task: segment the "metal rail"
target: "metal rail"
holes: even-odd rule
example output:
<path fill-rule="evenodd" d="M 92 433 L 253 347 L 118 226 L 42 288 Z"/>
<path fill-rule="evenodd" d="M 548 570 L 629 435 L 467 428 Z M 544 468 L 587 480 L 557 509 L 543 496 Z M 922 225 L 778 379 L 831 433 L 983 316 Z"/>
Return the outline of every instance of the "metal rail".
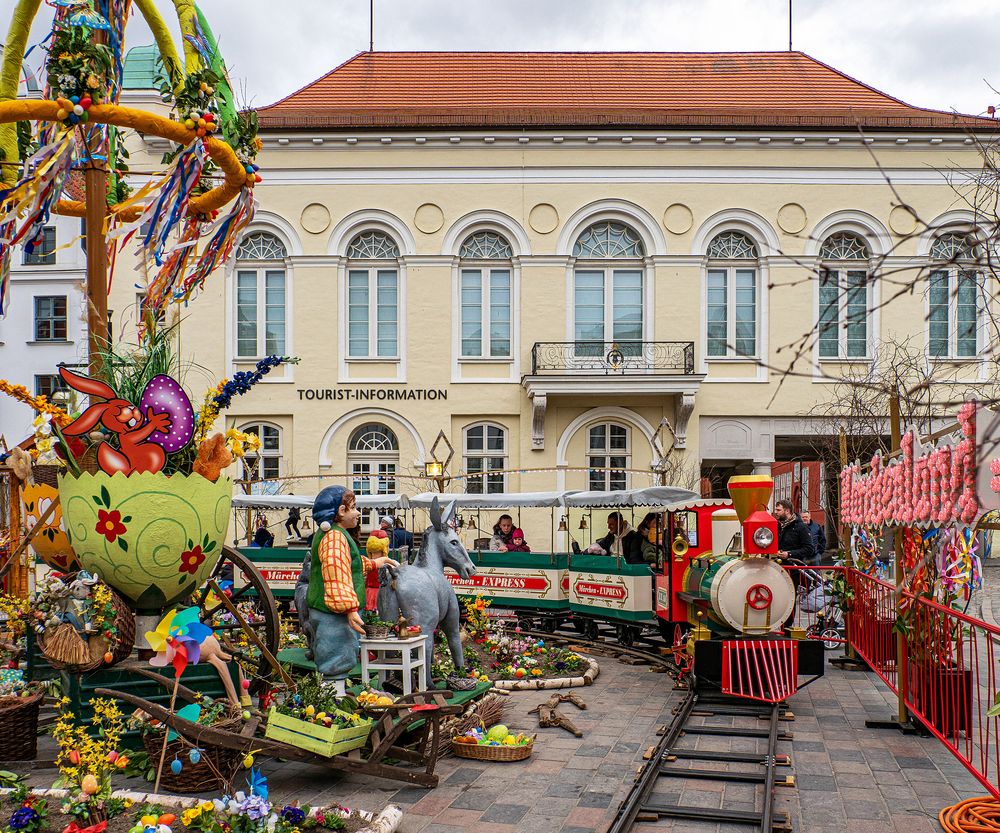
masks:
<path fill-rule="evenodd" d="M 781 704 L 755 707 L 737 699 L 690 690 L 678 709 L 622 803 L 607 833 L 630 833 L 638 822 L 670 818 L 745 825 L 762 833 L 771 833 L 774 823 L 774 793 L 777 766 L 790 764 L 789 758 L 776 752 L 779 740 L 789 740 L 791 736 L 778 730 L 783 708 Z M 763 798 L 760 810 L 742 810 L 681 805 L 658 799 L 655 790 L 661 778 L 762 784 Z M 732 753 L 679 748 L 678 743 L 684 735 L 705 735 L 754 737 L 768 740 L 766 750 L 756 753 Z M 717 715 L 765 718 L 768 722 L 768 730 L 712 727 L 688 725 L 691 717 Z M 671 766 L 678 760 L 724 763 L 759 764 L 759 770 L 729 772 L 710 768 L 700 769 Z M 787 778 L 784 784 L 794 783 Z"/>

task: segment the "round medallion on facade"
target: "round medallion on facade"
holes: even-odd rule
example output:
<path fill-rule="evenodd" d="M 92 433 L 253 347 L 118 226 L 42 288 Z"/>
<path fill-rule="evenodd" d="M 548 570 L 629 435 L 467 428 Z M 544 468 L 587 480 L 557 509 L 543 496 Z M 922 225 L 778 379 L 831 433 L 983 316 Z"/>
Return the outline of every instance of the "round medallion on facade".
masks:
<path fill-rule="evenodd" d="M 780 208 L 777 215 L 777 222 L 779 227 L 785 232 L 789 234 L 796 234 L 800 232 L 806 227 L 807 217 L 804 207 L 796 203 L 787 203 Z"/>
<path fill-rule="evenodd" d="M 909 206 L 901 205 L 897 205 L 892 208 L 889 215 L 889 226 L 894 233 L 901 236 L 912 234 L 916 229 L 917 223 L 915 213 Z"/>
<path fill-rule="evenodd" d="M 442 209 L 437 205 L 433 203 L 425 203 L 418 207 L 415 213 L 414 220 L 415 226 L 423 233 L 430 234 L 440 230 L 444 222 L 444 217 Z"/>
<path fill-rule="evenodd" d="M 676 203 L 667 207 L 664 214 L 663 221 L 664 227 L 673 234 L 683 234 L 690 230 L 693 224 L 693 215 L 689 207 L 680 203 Z"/>
<path fill-rule="evenodd" d="M 304 230 L 312 234 L 319 234 L 325 231 L 329 228 L 331 217 L 330 213 L 325 205 L 318 203 L 311 203 L 304 208 L 301 214 L 300 219 L 301 225 Z"/>
<path fill-rule="evenodd" d="M 556 210 L 552 205 L 545 203 L 539 203 L 532 208 L 529 214 L 529 223 L 532 229 L 541 234 L 551 233 L 557 227 L 558 221 L 558 214 Z"/>

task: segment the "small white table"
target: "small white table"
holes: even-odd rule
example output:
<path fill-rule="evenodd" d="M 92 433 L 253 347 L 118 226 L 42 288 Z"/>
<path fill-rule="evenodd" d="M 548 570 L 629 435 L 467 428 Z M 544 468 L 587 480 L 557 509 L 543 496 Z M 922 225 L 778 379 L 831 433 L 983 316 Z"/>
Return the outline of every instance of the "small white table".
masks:
<path fill-rule="evenodd" d="M 426 636 L 421 634 L 403 639 L 390 637 L 379 639 L 360 638 L 360 645 L 362 674 L 365 684 L 370 678 L 370 672 L 376 671 L 380 685 L 384 684 L 390 671 L 398 671 L 402 673 L 404 695 L 417 691 L 427 690 Z M 412 676 L 415 671 L 417 675 L 417 688 L 413 689 Z M 369 660 L 369 652 L 376 654 L 374 660 Z"/>

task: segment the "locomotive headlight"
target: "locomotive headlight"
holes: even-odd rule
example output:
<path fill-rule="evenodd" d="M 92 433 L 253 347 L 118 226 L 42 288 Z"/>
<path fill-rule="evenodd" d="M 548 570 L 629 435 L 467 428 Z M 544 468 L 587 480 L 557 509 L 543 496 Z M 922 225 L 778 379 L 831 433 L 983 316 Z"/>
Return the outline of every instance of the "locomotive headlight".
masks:
<path fill-rule="evenodd" d="M 774 535 L 771 529 L 764 527 L 759 527 L 753 534 L 753 540 L 756 546 L 762 549 L 766 549 L 771 546 L 774 540 Z"/>

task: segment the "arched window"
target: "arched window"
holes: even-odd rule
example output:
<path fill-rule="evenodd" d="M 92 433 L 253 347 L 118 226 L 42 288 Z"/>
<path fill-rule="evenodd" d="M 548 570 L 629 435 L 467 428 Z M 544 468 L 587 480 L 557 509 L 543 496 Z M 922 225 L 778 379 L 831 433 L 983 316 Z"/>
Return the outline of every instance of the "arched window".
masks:
<path fill-rule="evenodd" d="M 739 231 L 725 231 L 715 236 L 709 244 L 707 252 L 709 263 L 707 274 L 707 329 L 706 352 L 709 358 L 736 357 L 754 357 L 757 351 L 758 313 L 758 271 L 757 267 L 758 249 L 751 237 Z"/>
<path fill-rule="evenodd" d="M 466 492 L 474 494 L 491 494 L 504 492 L 506 487 L 506 474 L 501 470 L 506 469 L 507 447 L 506 431 L 503 427 L 488 423 L 480 423 L 466 427 L 464 431 L 464 467 L 468 477 L 466 481 Z"/>
<path fill-rule="evenodd" d="M 512 266 L 513 251 L 508 241 L 497 233 L 490 231 L 478 231 L 469 236 L 460 248 L 461 357 L 466 358 L 492 358 L 507 359 L 511 357 Z"/>
<path fill-rule="evenodd" d="M 588 463 L 589 469 L 588 488 L 592 490 L 616 490 L 628 488 L 629 479 L 627 470 L 630 463 L 630 433 L 628 427 L 617 423 L 601 423 L 590 426 L 588 430 Z"/>
<path fill-rule="evenodd" d="M 350 436 L 348 446 L 348 460 L 352 477 L 352 489 L 358 495 L 380 495 L 396 493 L 396 478 L 399 459 L 399 447 L 396 434 L 383 423 L 367 423 L 354 430 Z"/>
<path fill-rule="evenodd" d="M 981 306 L 980 274 L 977 270 L 978 253 L 975 239 L 970 235 L 948 231 L 936 238 L 931 249 L 931 269 L 929 277 L 928 352 L 932 358 L 972 358 L 978 355 Z"/>
<path fill-rule="evenodd" d="M 871 305 L 871 286 L 869 264 L 872 252 L 866 241 L 859 235 L 852 232 L 840 232 L 830 235 L 823 243 L 820 250 L 819 318 L 819 358 L 862 359 L 869 357 L 869 316 Z"/>
<path fill-rule="evenodd" d="M 236 290 L 236 359 L 254 359 L 269 355 L 283 355 L 286 351 L 286 274 L 283 262 L 287 255 L 285 247 L 275 235 L 267 232 L 256 232 L 245 236 L 237 251 Z"/>
<path fill-rule="evenodd" d="M 398 246 L 390 236 L 379 230 L 361 232 L 353 238 L 347 249 L 348 265 L 347 277 L 348 359 L 376 358 L 396 360 L 399 356 L 399 273 L 398 260 L 400 253 Z"/>
<path fill-rule="evenodd" d="M 261 440 L 260 450 L 254 454 L 247 453 L 242 459 L 242 478 L 246 480 L 276 481 L 282 476 L 282 433 L 279 427 L 266 423 L 256 423 L 242 426 L 239 430 L 249 434 L 256 434 Z M 271 493 L 277 491 L 277 481 L 271 484 L 266 483 L 254 493 Z"/>
<path fill-rule="evenodd" d="M 625 224 L 614 221 L 600 221 L 586 228 L 577 239 L 572 253 L 577 260 L 574 275 L 574 337 L 576 354 L 580 356 L 601 356 L 607 353 L 612 342 L 626 355 L 636 355 L 640 352 L 643 335 L 643 266 L 644 248 L 638 234 Z"/>

